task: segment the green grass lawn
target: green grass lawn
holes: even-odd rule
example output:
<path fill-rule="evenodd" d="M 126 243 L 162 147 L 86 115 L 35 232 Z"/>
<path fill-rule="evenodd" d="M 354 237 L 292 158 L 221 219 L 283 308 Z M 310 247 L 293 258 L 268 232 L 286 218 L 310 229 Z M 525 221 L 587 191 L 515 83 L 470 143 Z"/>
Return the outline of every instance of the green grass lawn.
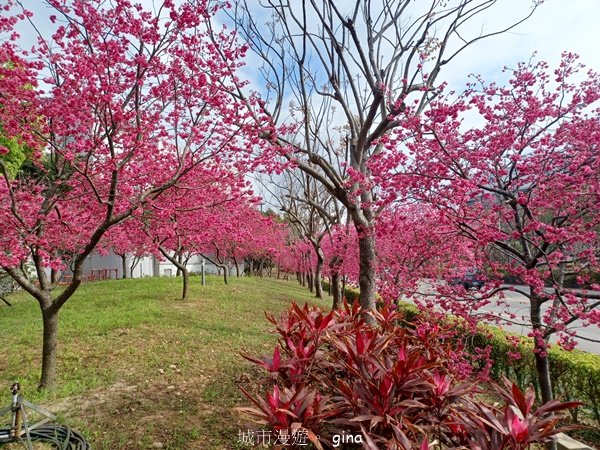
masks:
<path fill-rule="evenodd" d="M 238 430 L 245 430 L 243 421 L 234 410 L 235 406 L 247 404 L 237 386 L 252 377 L 253 367 L 238 355 L 242 351 L 258 354 L 271 352 L 276 338 L 264 316 L 264 310 L 280 313 L 294 300 L 301 304 L 308 301 L 328 308 L 331 300 L 316 301 L 310 293 L 296 283 L 266 278 L 233 278 L 227 286 L 218 278 L 208 277 L 208 286 L 202 287 L 199 278 L 191 277 L 190 300 L 180 301 L 181 280 L 174 278 L 154 278 L 97 282 L 83 285 L 60 312 L 58 387 L 54 393 L 36 393 L 41 359 L 41 316 L 37 303 L 25 293 L 10 295 L 11 307 L 0 304 L 0 407 L 10 402 L 10 384 L 19 380 L 25 397 L 59 414 L 59 420 L 85 433 L 95 449 L 135 449 L 160 448 L 159 443 L 166 449 L 237 449 Z"/>

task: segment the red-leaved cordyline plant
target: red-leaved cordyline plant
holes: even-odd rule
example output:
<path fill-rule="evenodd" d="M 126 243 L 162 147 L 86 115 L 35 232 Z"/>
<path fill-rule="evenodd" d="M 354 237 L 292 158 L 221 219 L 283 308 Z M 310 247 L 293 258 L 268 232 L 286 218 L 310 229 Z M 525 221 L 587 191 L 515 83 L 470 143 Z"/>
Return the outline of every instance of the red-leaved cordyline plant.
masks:
<path fill-rule="evenodd" d="M 533 391 L 529 389 L 525 395 L 511 381 L 505 380 L 506 388 L 494 387 L 506 404 L 501 408 L 485 405 L 475 396 L 479 391 L 452 359 L 464 359 L 465 355 L 453 349 L 459 341 L 451 329 L 454 325 L 419 322 L 412 324 L 405 323 L 401 314 L 385 307 L 374 314 L 375 326 L 365 323 L 357 302 L 351 307 L 345 301 L 341 310 L 327 314 L 315 307 L 299 307 L 295 304 L 279 319 L 268 313 L 268 318 L 275 326 L 279 339 L 272 356 L 257 358 L 247 355 L 243 357 L 269 371 L 269 387 L 265 398 L 242 389 L 255 406 L 239 410 L 277 432 L 303 429 L 317 448 L 335 448 L 335 435 L 360 435 L 361 447 L 369 450 L 386 449 L 408 450 L 434 447 L 491 450 L 521 450 L 531 443 L 546 442 L 562 429 L 556 427 L 560 418 L 553 413 L 580 405 L 576 402 L 565 403 L 553 402 L 535 408 Z M 345 444 L 345 448 L 359 448 Z"/>
<path fill-rule="evenodd" d="M 558 427 L 561 417 L 555 413 L 571 408 L 575 408 L 583 404 L 579 402 L 560 402 L 553 400 L 534 409 L 535 397 L 533 388 L 529 387 L 524 394 L 516 384 L 503 377 L 504 388 L 496 385 L 495 390 L 504 400 L 505 404 L 503 408 L 488 407 L 482 403 L 473 403 L 475 409 L 466 410 L 467 417 L 464 422 L 465 426 L 468 430 L 469 440 L 469 448 L 476 450 L 485 450 L 508 449 L 523 450 L 529 448 L 531 444 L 550 442 L 556 434 L 573 429 L 581 428 L 580 426 Z"/>

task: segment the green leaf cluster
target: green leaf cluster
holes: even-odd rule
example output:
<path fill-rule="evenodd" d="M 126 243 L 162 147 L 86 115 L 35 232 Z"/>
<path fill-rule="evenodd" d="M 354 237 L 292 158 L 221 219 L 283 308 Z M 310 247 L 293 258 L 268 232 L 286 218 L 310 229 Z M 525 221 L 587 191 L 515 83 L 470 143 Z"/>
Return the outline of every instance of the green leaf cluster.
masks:
<path fill-rule="evenodd" d="M 9 178 L 13 179 L 17 174 L 24 163 L 26 161 L 30 158 L 32 152 L 27 146 L 19 142 L 18 138 L 11 138 L 7 137 L 0 126 L 0 145 L 8 149 L 8 153 L 0 154 L 0 158 L 8 174 Z"/>

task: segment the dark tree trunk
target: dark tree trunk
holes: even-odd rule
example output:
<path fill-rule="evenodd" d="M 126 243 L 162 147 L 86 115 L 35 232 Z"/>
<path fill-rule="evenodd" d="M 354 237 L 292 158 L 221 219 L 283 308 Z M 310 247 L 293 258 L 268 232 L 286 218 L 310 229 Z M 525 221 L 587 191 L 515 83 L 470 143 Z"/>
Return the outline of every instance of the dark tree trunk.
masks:
<path fill-rule="evenodd" d="M 184 267 L 183 267 L 179 269 L 181 273 L 183 281 L 182 296 L 182 300 L 183 300 L 187 299 L 188 295 L 189 278 L 189 274 L 188 270 Z"/>
<path fill-rule="evenodd" d="M 168 251 L 159 246 L 159 251 L 177 268 L 177 272 L 181 275 L 183 280 L 182 295 L 181 299 L 183 300 L 187 299 L 188 292 L 189 278 L 189 273 L 185 265 L 181 262 L 177 255 L 171 256 Z"/>
<path fill-rule="evenodd" d="M 332 272 L 330 280 L 330 289 L 333 296 L 333 302 L 332 309 L 335 310 L 340 309 L 342 304 L 342 292 L 340 282 L 340 277 L 339 272 Z"/>
<path fill-rule="evenodd" d="M 375 310 L 376 306 L 376 260 L 375 237 L 372 228 L 357 227 L 359 246 L 359 279 L 360 295 L 359 300 L 361 308 L 366 312 Z M 373 321 L 372 317 L 369 313 L 366 317 L 368 322 Z"/>
<path fill-rule="evenodd" d="M 314 285 L 314 275 L 312 271 L 313 270 L 309 270 L 307 274 L 307 281 L 309 292 L 313 293 Z"/>
<path fill-rule="evenodd" d="M 317 254 L 317 261 L 315 269 L 314 277 L 315 297 L 321 299 L 323 298 L 322 277 L 322 269 L 324 261 L 323 254 L 319 247 L 316 252 Z"/>
<path fill-rule="evenodd" d="M 53 390 L 56 385 L 56 368 L 58 337 L 58 312 L 51 308 L 42 309 L 43 327 L 42 362 L 42 371 L 39 386 L 39 390 L 44 389 Z"/>
<path fill-rule="evenodd" d="M 553 395 L 549 361 L 547 354 L 548 350 L 543 339 L 540 341 L 541 337 L 534 341 L 535 361 L 542 400 L 543 404 L 553 399 Z M 534 332 L 539 331 L 541 336 L 543 333 L 541 311 L 541 299 L 536 295 L 533 287 L 530 287 L 531 291 L 531 311 L 530 316 Z"/>
<path fill-rule="evenodd" d="M 56 284 L 58 280 L 58 271 L 55 269 L 51 269 L 50 276 L 50 281 L 52 284 Z"/>
<path fill-rule="evenodd" d="M 175 256 L 178 262 L 176 265 L 177 270 L 176 271 L 176 277 L 178 277 L 182 275 L 182 271 L 181 267 L 184 267 L 185 265 L 183 262 L 183 253 L 179 251 L 177 252 L 176 252 Z"/>
<path fill-rule="evenodd" d="M 125 279 L 127 278 L 127 265 L 126 256 L 124 253 L 122 256 L 121 254 L 122 272 L 122 278 Z"/>
<path fill-rule="evenodd" d="M 222 266 L 223 270 L 224 284 L 228 285 L 228 279 L 229 271 L 227 266 L 225 265 Z"/>
<path fill-rule="evenodd" d="M 134 277 L 133 276 L 134 270 L 139 262 L 141 258 L 136 256 L 134 256 L 132 260 L 132 263 L 130 267 L 130 276 Z M 141 276 L 141 273 L 140 274 Z"/>
<path fill-rule="evenodd" d="M 240 276 L 240 270 L 238 262 L 236 258 L 234 256 L 233 259 L 235 267 L 236 273 L 236 277 L 239 278 Z"/>

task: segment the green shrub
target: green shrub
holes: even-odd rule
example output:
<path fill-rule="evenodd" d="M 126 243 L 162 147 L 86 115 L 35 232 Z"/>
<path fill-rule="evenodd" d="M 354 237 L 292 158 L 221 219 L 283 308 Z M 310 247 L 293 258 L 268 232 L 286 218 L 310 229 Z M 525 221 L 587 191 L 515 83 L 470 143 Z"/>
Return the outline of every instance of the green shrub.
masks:
<path fill-rule="evenodd" d="M 359 289 L 349 286 L 348 285 L 345 289 L 344 296 L 349 303 L 353 303 L 354 301 L 359 299 L 360 293 Z M 322 282 L 322 286 L 324 291 L 329 292 L 330 288 L 330 284 L 327 280 L 323 280 Z"/>
<path fill-rule="evenodd" d="M 600 428 L 600 356 L 577 350 L 567 351 L 555 346 L 549 350 L 549 358 L 554 396 L 558 399 L 565 401 L 578 400 L 586 404 L 584 410 L 589 413 L 595 422 L 597 428 Z M 507 332 L 492 326 L 482 326 L 479 331 L 468 341 L 471 348 L 483 348 L 489 345 L 493 348 L 490 356 L 494 363 L 491 374 L 493 378 L 498 379 L 503 375 L 515 380 L 519 386 L 523 387 L 531 384 L 539 391 L 533 348 L 533 344 L 530 339 Z M 577 420 L 577 410 L 572 413 L 572 419 Z M 514 356 L 517 352 L 521 355 L 517 360 Z M 512 345 L 511 341 L 518 342 L 516 346 Z"/>
<path fill-rule="evenodd" d="M 600 356 L 578 350 L 566 351 L 554 345 L 549 352 L 553 389 L 555 397 L 564 401 L 579 400 L 586 404 L 585 411 L 589 413 L 595 422 L 597 428 L 600 428 Z M 490 357 L 493 362 L 490 376 L 499 381 L 503 375 L 513 380 L 523 389 L 530 385 L 534 386 L 539 396 L 539 388 L 533 350 L 533 344 L 529 338 L 505 331 L 493 326 L 481 325 L 478 332 L 466 339 L 466 343 L 472 350 L 491 346 L 491 352 Z M 414 322 L 420 313 L 419 309 L 416 305 L 400 301 L 397 308 L 403 315 L 407 322 Z M 350 303 L 359 298 L 359 289 L 347 287 L 344 295 Z M 329 289 L 328 281 L 323 281 L 324 291 Z M 577 410 L 572 415 L 577 421 Z"/>

